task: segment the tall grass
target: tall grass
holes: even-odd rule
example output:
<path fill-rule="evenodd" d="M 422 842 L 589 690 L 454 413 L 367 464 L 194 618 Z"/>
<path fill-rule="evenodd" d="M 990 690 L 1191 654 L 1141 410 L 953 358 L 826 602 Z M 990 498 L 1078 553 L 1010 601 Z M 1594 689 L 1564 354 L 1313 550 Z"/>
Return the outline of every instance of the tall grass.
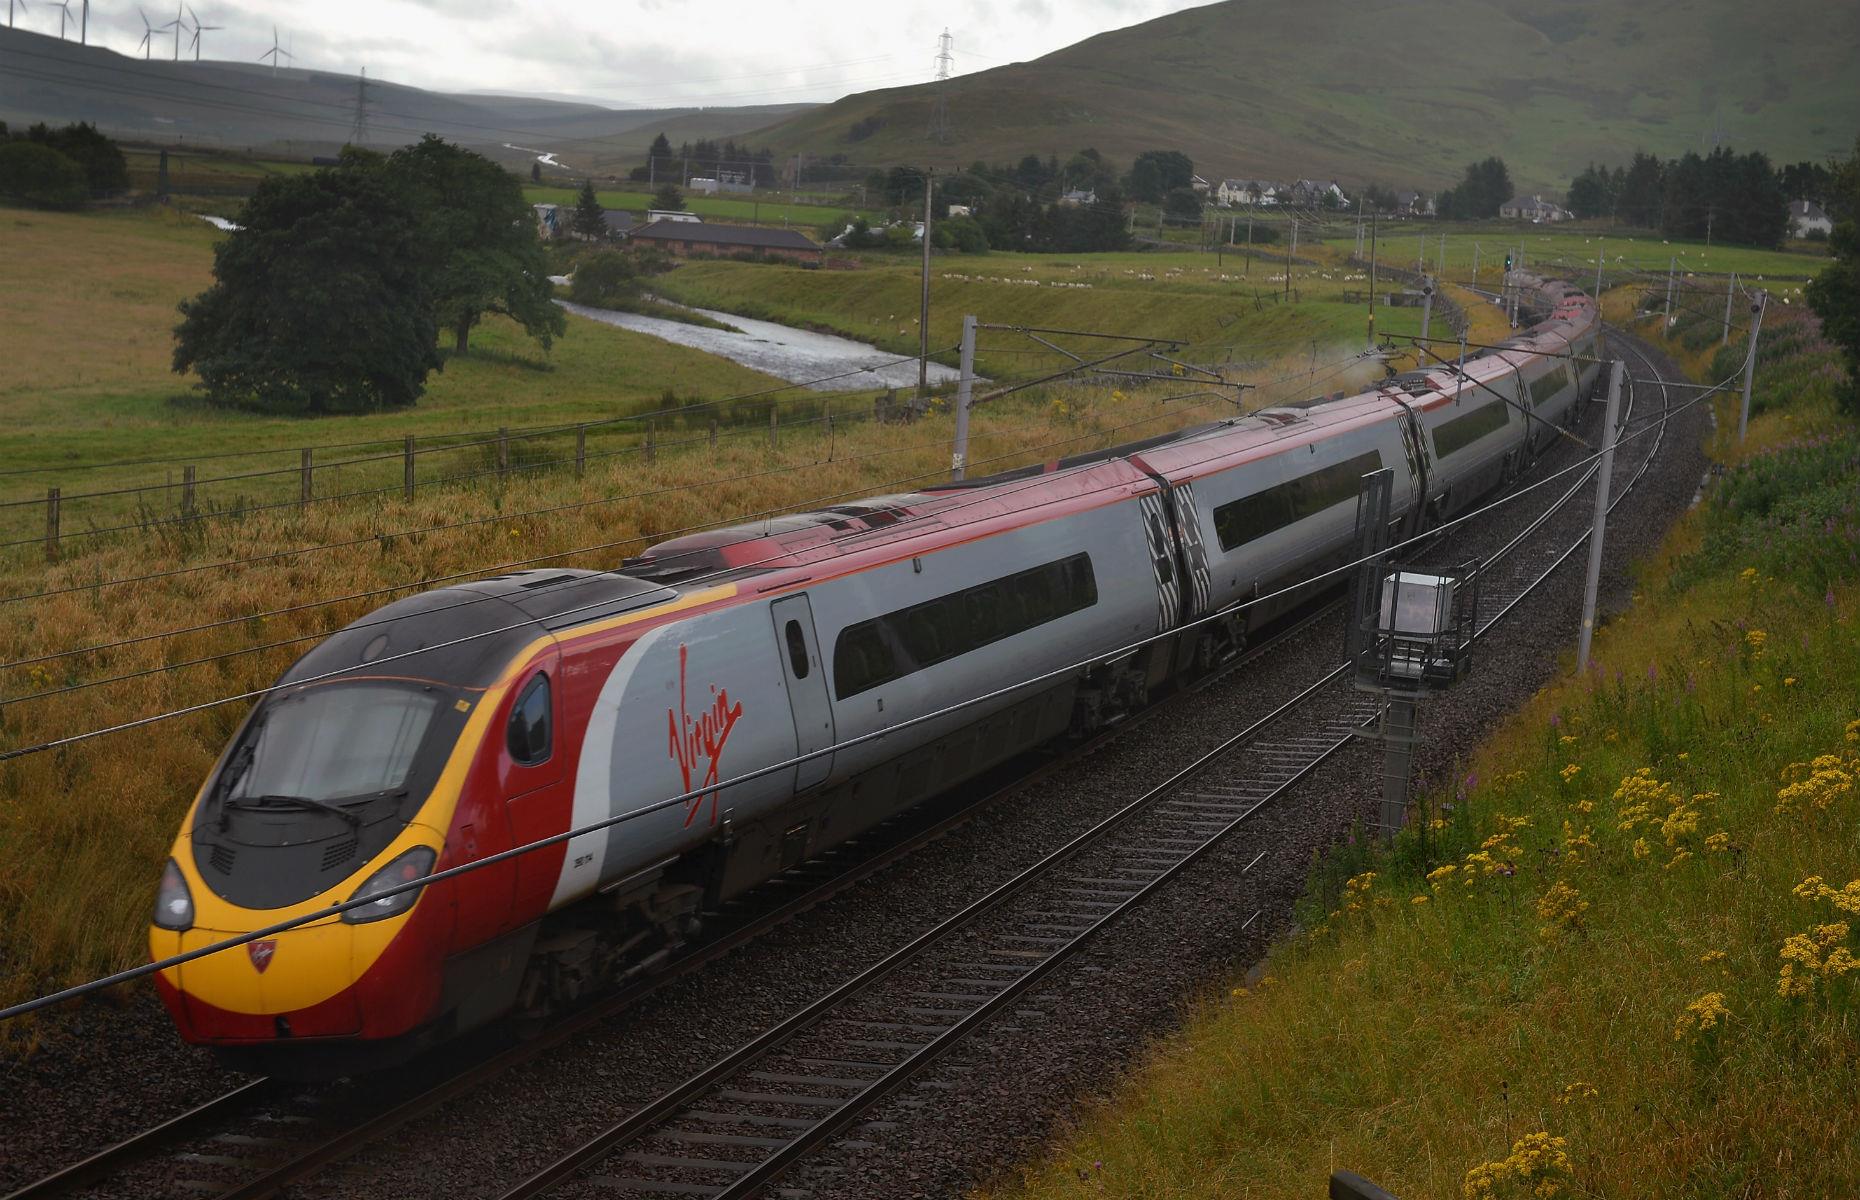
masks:
<path fill-rule="evenodd" d="M 1747 448 L 1722 446 L 1731 473 L 1640 572 L 1640 602 L 1598 634 L 1595 669 L 1545 688 L 1469 759 L 1464 776 L 1426 794 L 1412 829 L 1388 852 L 1342 851 L 1317 871 L 1301 913 L 1304 932 L 1277 948 L 1255 986 L 1236 981 L 1206 997 L 1186 1034 L 1163 1045 L 1112 1102 L 1092 1107 L 1048 1157 L 987 1196 L 1314 1196 L 1333 1168 L 1356 1169 L 1402 1197 L 1834 1195 L 1860 1194 L 1860 977 L 1860 570 L 1852 498 L 1860 489 L 1860 439 L 1802 374 L 1800 352 L 1773 362 Z M 1735 424 L 1734 396 L 1719 402 L 1719 425 Z"/>

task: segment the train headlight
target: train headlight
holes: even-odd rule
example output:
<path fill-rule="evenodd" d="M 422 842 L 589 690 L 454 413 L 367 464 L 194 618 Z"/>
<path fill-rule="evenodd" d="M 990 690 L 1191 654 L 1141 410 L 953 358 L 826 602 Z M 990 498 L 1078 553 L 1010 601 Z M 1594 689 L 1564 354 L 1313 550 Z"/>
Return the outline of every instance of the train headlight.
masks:
<path fill-rule="evenodd" d="M 350 901 L 365 900 L 394 887 L 421 879 L 430 873 L 436 860 L 436 853 L 431 847 L 419 846 L 404 852 L 374 874 L 350 897 Z M 369 903 L 342 913 L 342 920 L 351 923 L 364 923 L 400 915 L 411 908 L 422 889 L 417 887 L 390 895 L 383 895 Z"/>
<path fill-rule="evenodd" d="M 177 931 L 192 929 L 194 922 L 194 908 L 186 882 L 175 860 L 170 857 L 165 866 L 156 901 L 153 922 L 159 928 Z"/>

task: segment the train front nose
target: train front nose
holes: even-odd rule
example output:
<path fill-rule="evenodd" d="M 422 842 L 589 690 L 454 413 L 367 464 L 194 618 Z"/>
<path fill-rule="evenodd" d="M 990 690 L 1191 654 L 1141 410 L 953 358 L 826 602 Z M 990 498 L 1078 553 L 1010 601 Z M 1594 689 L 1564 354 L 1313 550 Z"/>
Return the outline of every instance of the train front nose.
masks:
<path fill-rule="evenodd" d="M 362 1015 L 358 995 L 355 927 L 334 919 L 248 942 L 244 945 L 196 959 L 161 973 L 164 996 L 177 1023 L 197 1041 L 220 1043 L 256 1042 L 298 1038 L 354 1037 L 362 1033 Z M 170 953 L 183 953 L 247 933 L 253 926 L 242 929 L 197 928 L 165 935 L 172 940 Z M 163 931 L 157 931 L 155 953 L 162 954 Z"/>

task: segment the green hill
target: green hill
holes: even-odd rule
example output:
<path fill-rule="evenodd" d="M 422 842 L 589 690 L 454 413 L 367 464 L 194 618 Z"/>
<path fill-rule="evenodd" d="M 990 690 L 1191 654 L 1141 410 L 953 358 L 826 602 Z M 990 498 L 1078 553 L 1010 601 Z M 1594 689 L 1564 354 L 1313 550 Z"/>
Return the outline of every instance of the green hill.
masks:
<path fill-rule="evenodd" d="M 302 156 L 332 153 L 351 138 L 359 80 L 352 74 L 221 61 L 147 60 L 23 30 L 0 28 L 0 119 L 16 126 L 88 120 L 115 136 L 181 145 Z M 622 172 L 642 162 L 653 137 L 663 130 L 674 141 L 732 137 L 795 113 L 805 105 L 619 110 L 588 102 L 490 94 L 446 94 L 369 78 L 366 144 L 379 148 L 397 147 L 430 131 L 518 166 L 544 150 L 554 152 L 568 174 Z"/>
<path fill-rule="evenodd" d="M 949 138 L 930 140 L 934 83 L 862 93 L 798 115 L 754 136 L 790 153 L 841 154 L 860 163 L 928 162 L 949 166 L 1095 148 L 1121 161 L 1149 148 L 1182 148 L 1204 176 L 1325 177 L 1428 188 L 1454 182 L 1465 161 L 1502 154 L 1521 188 L 1559 190 L 1587 161 L 1623 161 L 1637 146 L 1668 156 L 1711 146 L 1714 135 L 1739 148 L 1761 148 L 1780 161 L 1819 159 L 1850 148 L 1860 124 L 1860 6 L 1816 0 L 1647 0 L 1629 5 L 1610 0 L 1310 0 L 1226 0 L 1100 35 L 1036 60 L 948 80 Z"/>

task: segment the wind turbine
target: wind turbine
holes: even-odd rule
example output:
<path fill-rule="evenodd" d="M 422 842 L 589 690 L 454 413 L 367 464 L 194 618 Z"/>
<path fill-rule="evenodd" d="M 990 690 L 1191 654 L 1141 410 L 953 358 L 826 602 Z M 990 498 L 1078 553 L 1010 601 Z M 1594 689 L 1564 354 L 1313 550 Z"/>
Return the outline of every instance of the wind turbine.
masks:
<path fill-rule="evenodd" d="M 145 12 L 138 5 L 138 12 L 145 27 L 145 32 L 137 47 L 144 50 L 146 62 L 150 57 L 152 52 L 152 38 L 155 33 L 165 30 L 167 26 L 155 26 L 151 24 Z M 22 5 L 25 0 L 21 0 Z"/>
<path fill-rule="evenodd" d="M 58 5 L 61 14 L 60 27 L 60 40 L 65 40 L 65 34 L 70 0 L 60 0 Z"/>
<path fill-rule="evenodd" d="M 26 0 L 9 0 L 9 11 L 8 24 L 9 28 L 14 27 L 16 14 L 14 9 L 24 9 L 28 6 Z"/>
<path fill-rule="evenodd" d="M 273 47 L 265 53 L 260 55 L 258 61 L 270 60 L 275 75 L 277 69 L 279 57 L 292 60 L 292 55 L 281 47 L 279 43 L 277 28 L 274 23 L 274 38 Z"/>
<path fill-rule="evenodd" d="M 173 60 L 178 62 L 181 39 L 181 35 L 185 27 L 182 4 L 177 0 L 177 17 L 167 27 L 172 27 L 174 32 Z"/>
<path fill-rule="evenodd" d="M 214 31 L 223 29 L 224 27 L 203 25 L 190 5 L 186 6 L 189 16 L 193 19 L 192 44 L 196 62 L 200 62 L 201 42 L 201 35 L 203 31 Z"/>
<path fill-rule="evenodd" d="M 89 0 L 82 0 L 80 31 L 80 45 L 87 45 L 88 17 Z"/>

